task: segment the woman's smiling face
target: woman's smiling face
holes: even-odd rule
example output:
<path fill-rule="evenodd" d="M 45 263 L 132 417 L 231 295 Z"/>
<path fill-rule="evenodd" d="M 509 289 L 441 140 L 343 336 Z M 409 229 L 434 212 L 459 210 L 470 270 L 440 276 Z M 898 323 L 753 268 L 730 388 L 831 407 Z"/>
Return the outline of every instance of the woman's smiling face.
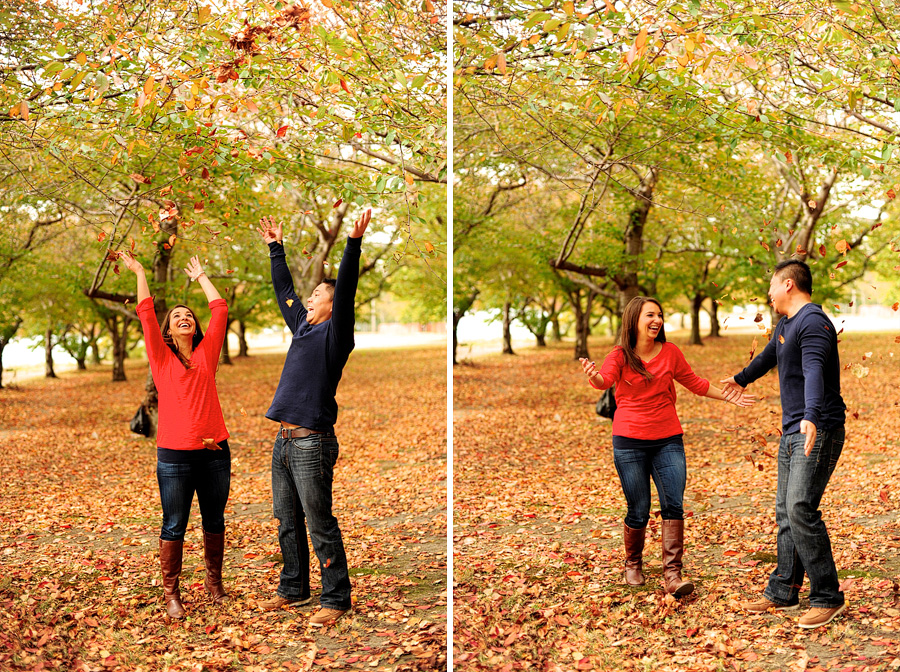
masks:
<path fill-rule="evenodd" d="M 188 338 L 192 338 L 196 330 L 196 321 L 192 312 L 186 307 L 179 306 L 172 310 L 169 321 L 169 330 L 171 334 Z"/>
<path fill-rule="evenodd" d="M 664 323 L 664 319 L 663 312 L 660 306 L 653 302 L 649 301 L 642 306 L 640 315 L 638 321 L 638 332 L 639 336 L 653 340 L 657 338 Z"/>

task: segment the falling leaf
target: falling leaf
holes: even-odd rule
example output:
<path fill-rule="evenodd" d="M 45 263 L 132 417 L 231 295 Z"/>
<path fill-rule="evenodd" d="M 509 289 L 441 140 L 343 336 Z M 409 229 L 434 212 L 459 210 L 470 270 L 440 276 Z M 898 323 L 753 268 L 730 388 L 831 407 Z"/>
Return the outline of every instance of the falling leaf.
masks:
<path fill-rule="evenodd" d="M 785 343 L 785 339 L 784 339 L 783 335 L 779 335 L 778 339 L 781 344 L 783 344 Z"/>
<path fill-rule="evenodd" d="M 276 137 L 281 138 L 285 137 L 287 131 L 289 127 L 288 125 L 284 125 L 277 129 L 276 133 Z"/>
<path fill-rule="evenodd" d="M 286 303 L 288 307 L 292 307 L 292 305 L 294 301 L 293 299 L 286 299 Z"/>
<path fill-rule="evenodd" d="M 892 306 L 892 310 L 896 312 L 899 308 L 900 310 L 900 302 L 895 302 Z"/>
<path fill-rule="evenodd" d="M 853 375 L 860 379 L 868 376 L 870 371 L 869 368 L 858 363 L 853 365 L 852 370 Z"/>
<path fill-rule="evenodd" d="M 338 207 L 342 204 L 343 200 L 342 199 L 338 199 L 333 205 L 333 208 L 337 208 Z"/>
<path fill-rule="evenodd" d="M 792 164 L 793 162 L 792 152 L 788 149 L 785 153 L 786 161 L 787 164 Z"/>
<path fill-rule="evenodd" d="M 102 231 L 98 234 L 98 241 L 102 242 L 106 237 L 107 236 L 106 232 Z"/>
<path fill-rule="evenodd" d="M 205 205 L 203 201 L 197 201 L 199 202 L 195 202 L 193 208 L 195 213 L 196 212 L 203 212 L 205 208 Z"/>
<path fill-rule="evenodd" d="M 129 177 L 134 181 L 138 183 L 147 185 L 151 184 L 151 178 L 146 177 L 140 174 L 132 173 Z"/>
<path fill-rule="evenodd" d="M 825 257 L 827 250 L 826 246 L 823 243 L 819 248 L 819 254 L 821 257 Z"/>
<path fill-rule="evenodd" d="M 840 268 L 848 263 L 848 260 L 844 260 L 840 262 L 835 266 L 836 269 Z"/>
<path fill-rule="evenodd" d="M 201 177 L 204 179 L 209 179 L 210 175 L 209 170 L 205 167 L 204 167 L 201 172 Z"/>
<path fill-rule="evenodd" d="M 896 194 L 893 188 L 887 190 L 886 194 L 889 200 L 893 200 L 896 196 Z"/>
<path fill-rule="evenodd" d="M 348 94 L 352 95 L 352 94 L 349 87 L 347 83 L 344 79 L 340 79 L 340 85 L 343 90 Z"/>
<path fill-rule="evenodd" d="M 408 173 L 407 173 L 405 177 L 405 180 L 407 184 L 411 186 L 414 185 L 415 181 L 412 175 Z"/>
<path fill-rule="evenodd" d="M 253 100 L 248 99 L 241 101 L 242 103 L 250 112 L 255 114 L 259 112 L 259 110 L 256 104 Z"/>
<path fill-rule="evenodd" d="M 845 255 L 851 248 L 848 242 L 842 239 L 835 244 L 835 249 L 843 255 Z"/>

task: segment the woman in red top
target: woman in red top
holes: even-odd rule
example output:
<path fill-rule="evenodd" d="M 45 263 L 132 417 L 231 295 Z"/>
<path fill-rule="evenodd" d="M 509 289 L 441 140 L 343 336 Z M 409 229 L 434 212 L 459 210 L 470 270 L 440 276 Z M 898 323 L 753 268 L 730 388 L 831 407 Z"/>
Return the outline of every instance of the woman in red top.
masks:
<path fill-rule="evenodd" d="M 683 530 L 683 498 L 686 479 L 686 463 L 682 430 L 675 406 L 676 396 L 674 380 L 695 394 L 725 401 L 724 393 L 694 373 L 677 346 L 666 342 L 662 307 L 654 298 L 636 297 L 625 307 L 618 346 L 605 358 L 599 373 L 594 363 L 586 359 L 580 360 L 593 388 L 603 390 L 615 385 L 616 408 L 613 421 L 614 461 L 627 502 L 627 512 L 624 523 L 624 537 L 626 554 L 625 573 L 626 582 L 631 585 L 643 585 L 642 555 L 650 508 L 650 480 L 652 476 L 659 496 L 662 516 L 663 570 L 665 591 L 678 597 L 693 592 L 693 583 L 682 579 Z M 748 394 L 734 398 L 735 405 L 748 406 L 756 400 Z"/>
<path fill-rule="evenodd" d="M 227 432 L 215 385 L 215 374 L 227 327 L 228 306 L 207 277 L 197 257 L 193 257 L 185 271 L 193 281 L 199 281 L 211 308 L 211 318 L 205 336 L 191 309 L 179 304 L 169 311 L 160 328 L 157 320 L 144 269 L 134 257 L 124 254 L 119 257 L 137 277 L 138 313 L 142 325 L 147 354 L 159 398 L 157 442 L 157 473 L 163 512 L 163 521 L 159 544 L 165 602 L 169 617 L 180 620 L 185 614 L 179 590 L 184 536 L 195 490 L 202 518 L 206 572 L 204 585 L 215 603 L 221 603 L 228 597 L 222 584 L 222 567 L 224 551 L 224 511 L 230 489 L 230 455 Z"/>

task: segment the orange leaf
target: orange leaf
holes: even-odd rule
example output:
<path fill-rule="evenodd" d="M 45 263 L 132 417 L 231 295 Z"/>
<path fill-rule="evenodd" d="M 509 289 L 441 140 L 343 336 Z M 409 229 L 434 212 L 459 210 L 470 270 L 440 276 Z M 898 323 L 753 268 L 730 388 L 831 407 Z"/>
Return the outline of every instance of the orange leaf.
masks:
<path fill-rule="evenodd" d="M 259 110 L 257 106 L 253 100 L 245 100 L 241 103 L 251 112 L 255 114 L 259 112 Z"/>
<path fill-rule="evenodd" d="M 779 335 L 779 339 L 778 339 L 781 344 L 783 344 L 785 343 L 785 339 L 784 339 L 783 335 Z"/>
<path fill-rule="evenodd" d="M 896 194 L 893 188 L 890 188 L 886 193 L 887 197 L 891 200 L 893 200 L 896 196 Z"/>
<path fill-rule="evenodd" d="M 277 128 L 276 137 L 281 138 L 285 137 L 287 131 L 289 127 L 286 124 L 278 129 Z"/>
<path fill-rule="evenodd" d="M 835 266 L 836 270 L 838 268 L 840 268 L 848 263 L 848 262 L 849 261 L 845 260 L 840 262 Z"/>
<path fill-rule="evenodd" d="M 896 312 L 899 308 L 900 310 L 900 302 L 896 302 L 892 307 L 892 310 Z"/>
<path fill-rule="evenodd" d="M 98 241 L 102 242 L 106 237 L 107 236 L 106 232 L 101 231 L 98 235 Z"/>
<path fill-rule="evenodd" d="M 204 211 L 205 207 L 204 203 L 201 201 L 194 203 L 194 211 L 196 212 L 200 212 Z"/>
<path fill-rule="evenodd" d="M 335 208 L 339 207 L 342 203 L 343 202 L 342 199 L 339 199 L 334 203 L 333 208 Z"/>
<path fill-rule="evenodd" d="M 131 179 L 138 183 L 147 185 L 151 184 L 151 178 L 149 178 L 139 174 L 134 173 L 130 175 Z"/>
<path fill-rule="evenodd" d="M 836 243 L 835 248 L 844 256 L 851 248 L 847 241 L 842 239 Z"/>
<path fill-rule="evenodd" d="M 340 84 L 346 93 L 352 95 L 351 91 L 350 91 L 349 87 L 344 79 L 340 79 Z"/>

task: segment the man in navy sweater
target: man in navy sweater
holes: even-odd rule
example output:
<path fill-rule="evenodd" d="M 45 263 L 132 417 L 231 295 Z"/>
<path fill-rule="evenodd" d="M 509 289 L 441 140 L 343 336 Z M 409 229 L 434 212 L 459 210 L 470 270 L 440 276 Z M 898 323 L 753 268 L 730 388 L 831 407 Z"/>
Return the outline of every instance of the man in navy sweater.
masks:
<path fill-rule="evenodd" d="M 844 440 L 845 406 L 840 393 L 840 366 L 835 328 L 819 305 L 811 302 L 812 278 L 809 267 L 801 261 L 785 260 L 776 266 L 770 283 L 769 296 L 776 312 L 782 315 L 766 348 L 740 373 L 723 381 L 726 394 L 739 392 L 777 365 L 781 395 L 783 433 L 779 446 L 776 502 L 777 544 L 777 566 L 770 576 L 767 588 L 759 599 L 740 603 L 742 608 L 753 613 L 796 608 L 799 602 L 799 591 L 806 573 L 810 583 L 810 609 L 798 621 L 800 628 L 812 629 L 829 623 L 847 607 L 840 588 L 829 536 L 819 510 L 821 499 L 842 451 Z"/>
<path fill-rule="evenodd" d="M 351 584 L 341 532 L 332 510 L 333 469 L 340 453 L 334 430 L 338 409 L 335 396 L 343 369 L 354 346 L 355 298 L 358 284 L 361 240 L 371 218 L 371 209 L 355 222 L 346 244 L 336 281 L 325 280 L 315 288 L 305 306 L 295 291 L 283 244 L 282 223 L 275 223 L 275 217 L 263 218 L 257 230 L 269 248 L 273 286 L 283 318 L 293 334 L 277 390 L 265 417 L 280 423 L 272 458 L 273 515 L 279 520 L 278 535 L 284 563 L 276 595 L 272 599 L 258 601 L 256 605 L 266 611 L 310 602 L 309 553 L 306 538 L 306 527 L 321 568 L 322 589 L 320 610 L 310 618 L 310 625 L 318 627 L 332 623 L 345 614 L 351 607 Z"/>

